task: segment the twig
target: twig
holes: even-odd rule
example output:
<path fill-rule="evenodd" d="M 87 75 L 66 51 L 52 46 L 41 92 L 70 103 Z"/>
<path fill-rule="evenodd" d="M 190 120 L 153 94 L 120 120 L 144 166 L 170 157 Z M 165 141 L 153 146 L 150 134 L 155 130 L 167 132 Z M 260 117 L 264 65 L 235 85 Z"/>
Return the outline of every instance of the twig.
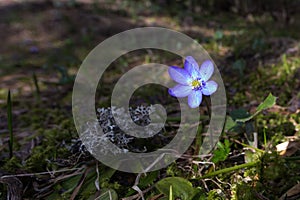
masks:
<path fill-rule="evenodd" d="M 71 171 L 86 169 L 83 167 L 81 168 L 66 169 L 54 171 L 45 172 L 35 173 L 20 174 L 12 175 L 5 175 L 0 178 L 4 178 L 17 177 L 19 177 L 33 176 L 40 175 L 50 174 L 51 175 L 53 173 L 57 173 Z"/>

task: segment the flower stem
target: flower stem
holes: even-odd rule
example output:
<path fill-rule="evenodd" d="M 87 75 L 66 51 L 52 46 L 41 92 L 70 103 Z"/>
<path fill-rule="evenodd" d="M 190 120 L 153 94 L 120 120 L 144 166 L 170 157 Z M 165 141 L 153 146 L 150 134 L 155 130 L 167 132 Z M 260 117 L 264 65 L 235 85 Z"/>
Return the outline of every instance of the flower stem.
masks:
<path fill-rule="evenodd" d="M 203 123 L 199 124 L 196 136 L 195 143 L 195 150 L 194 155 L 199 155 L 200 147 L 200 146 L 202 143 L 202 137 L 201 132 L 202 134 L 202 127 L 203 129 L 202 124 Z"/>
<path fill-rule="evenodd" d="M 203 98 L 205 102 L 206 105 L 209 118 L 211 117 L 211 110 L 209 106 L 209 102 L 206 96 L 203 96 Z"/>
<path fill-rule="evenodd" d="M 228 173 L 239 169 L 252 167 L 256 166 L 261 161 L 255 161 L 257 162 L 252 162 L 246 163 L 223 169 L 212 172 L 200 177 L 192 179 L 194 180 L 198 180 L 208 178 L 210 177 L 220 175 L 218 174 Z"/>
<path fill-rule="evenodd" d="M 199 155 L 200 147 L 200 146 L 202 143 L 202 135 L 201 135 L 203 127 L 202 128 L 202 123 L 201 125 L 201 129 L 200 127 L 200 123 L 199 125 L 198 132 L 197 132 L 195 144 L 196 148 L 195 146 L 195 153 L 193 154 L 198 155 Z M 209 103 L 206 97 L 204 96 L 203 96 L 207 109 L 208 113 L 208 117 L 210 120 L 211 114 L 211 110 L 209 106 Z M 199 113 L 200 111 L 200 105 L 199 107 Z"/>

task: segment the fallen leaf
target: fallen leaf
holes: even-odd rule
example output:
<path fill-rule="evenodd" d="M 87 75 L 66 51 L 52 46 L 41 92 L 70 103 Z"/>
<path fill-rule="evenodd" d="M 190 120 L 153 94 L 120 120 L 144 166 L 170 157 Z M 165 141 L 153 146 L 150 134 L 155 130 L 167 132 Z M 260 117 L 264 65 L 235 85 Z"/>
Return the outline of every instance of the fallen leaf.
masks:
<path fill-rule="evenodd" d="M 296 141 L 288 141 L 281 143 L 276 146 L 277 152 L 281 152 L 279 154 L 282 156 L 286 156 L 288 157 L 294 154 L 299 150 L 300 150 L 300 141 L 298 140 L 294 140 Z"/>
<path fill-rule="evenodd" d="M 279 200 L 294 200 L 299 199 L 300 195 L 300 183 L 294 186 L 290 189 L 283 195 L 281 196 Z"/>

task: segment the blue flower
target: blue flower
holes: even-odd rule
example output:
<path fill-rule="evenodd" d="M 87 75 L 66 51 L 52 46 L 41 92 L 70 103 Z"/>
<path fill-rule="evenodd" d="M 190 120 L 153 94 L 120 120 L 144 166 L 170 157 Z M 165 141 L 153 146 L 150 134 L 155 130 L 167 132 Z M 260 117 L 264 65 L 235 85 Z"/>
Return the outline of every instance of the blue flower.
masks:
<path fill-rule="evenodd" d="M 187 56 L 184 63 L 184 68 L 180 68 L 175 66 L 171 66 L 168 71 L 171 78 L 179 84 L 174 87 L 169 89 L 169 94 L 175 97 L 188 97 L 188 105 L 192 108 L 196 108 L 201 104 L 202 100 L 202 95 L 211 95 L 216 91 L 218 86 L 216 82 L 212 80 L 208 81 L 211 77 L 214 71 L 214 67 L 213 63 L 209 60 L 203 62 L 200 68 L 195 60 L 192 56 Z"/>

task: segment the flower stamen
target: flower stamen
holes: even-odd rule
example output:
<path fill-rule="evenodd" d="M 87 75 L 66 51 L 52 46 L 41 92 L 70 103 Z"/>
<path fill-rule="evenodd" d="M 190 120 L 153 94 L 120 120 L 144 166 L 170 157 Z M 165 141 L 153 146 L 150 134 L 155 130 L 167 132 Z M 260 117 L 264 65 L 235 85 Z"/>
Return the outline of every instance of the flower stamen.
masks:
<path fill-rule="evenodd" d="M 201 84 L 202 83 L 197 80 L 193 80 L 191 84 L 193 87 L 197 87 L 201 85 Z"/>
<path fill-rule="evenodd" d="M 191 83 L 191 87 L 192 85 L 193 90 L 197 90 L 202 89 L 203 86 L 205 86 L 205 82 L 200 79 L 195 79 L 197 80 L 193 80 Z"/>

